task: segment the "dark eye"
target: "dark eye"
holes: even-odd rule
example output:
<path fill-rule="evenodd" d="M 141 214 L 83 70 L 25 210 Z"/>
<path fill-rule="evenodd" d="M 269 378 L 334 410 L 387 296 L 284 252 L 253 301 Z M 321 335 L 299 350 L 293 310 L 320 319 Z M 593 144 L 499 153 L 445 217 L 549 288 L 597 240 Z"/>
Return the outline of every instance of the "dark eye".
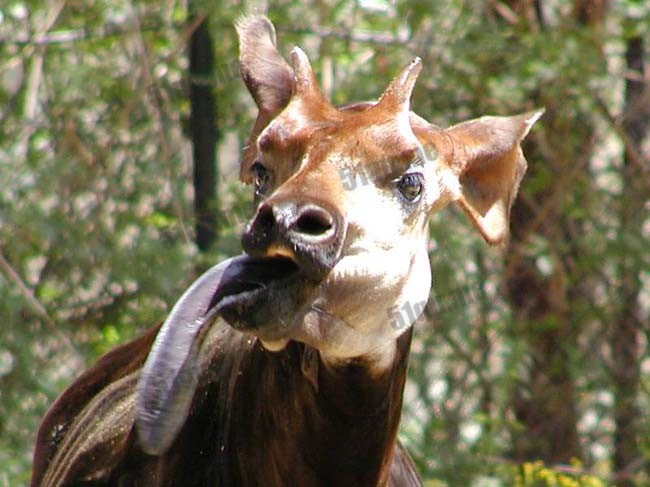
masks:
<path fill-rule="evenodd" d="M 259 162 L 255 162 L 251 167 L 251 171 L 253 175 L 253 179 L 255 195 L 257 197 L 264 195 L 268 189 L 270 181 L 270 176 L 268 171 L 266 167 Z"/>
<path fill-rule="evenodd" d="M 402 195 L 407 201 L 412 203 L 417 201 L 421 195 L 423 186 L 422 175 L 418 173 L 405 173 L 397 182 L 396 187 Z"/>

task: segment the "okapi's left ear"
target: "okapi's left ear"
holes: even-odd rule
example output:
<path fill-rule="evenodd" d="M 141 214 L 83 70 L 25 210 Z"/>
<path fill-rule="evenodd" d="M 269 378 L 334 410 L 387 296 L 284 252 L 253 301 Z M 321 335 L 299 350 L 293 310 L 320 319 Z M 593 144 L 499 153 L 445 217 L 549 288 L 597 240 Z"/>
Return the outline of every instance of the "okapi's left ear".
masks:
<path fill-rule="evenodd" d="M 489 244 L 496 245 L 506 240 L 509 232 L 509 220 L 510 210 L 527 166 L 520 144 L 532 126 L 542 114 L 544 109 L 510 117 L 486 116 L 450 127 L 446 132 L 453 140 L 454 154 L 451 164 L 454 170 L 458 175 L 462 190 L 456 201 L 469 216 L 484 238 Z"/>

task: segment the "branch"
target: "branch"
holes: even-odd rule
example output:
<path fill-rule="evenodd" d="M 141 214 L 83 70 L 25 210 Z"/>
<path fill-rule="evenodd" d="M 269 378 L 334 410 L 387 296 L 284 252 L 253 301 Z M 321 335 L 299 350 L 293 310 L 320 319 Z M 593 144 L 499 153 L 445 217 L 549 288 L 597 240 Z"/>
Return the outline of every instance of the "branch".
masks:
<path fill-rule="evenodd" d="M 507 5 L 500 1 L 496 0 L 492 0 L 490 3 L 497 14 L 507 23 L 511 25 L 516 25 L 519 21 L 519 16 Z"/>
<path fill-rule="evenodd" d="M 641 172 L 641 174 L 648 174 L 648 161 L 645 160 L 640 150 L 634 142 L 621 124 L 611 112 L 601 97 L 597 93 L 593 93 L 593 98 L 596 106 L 622 141 L 624 145 L 630 160 Z"/>
<path fill-rule="evenodd" d="M 67 336 L 59 330 L 54 321 L 40 301 L 36 297 L 31 289 L 27 285 L 17 272 L 6 259 L 0 246 L 0 267 L 8 277 L 16 285 L 20 292 L 26 299 L 33 311 L 38 317 L 42 318 L 45 322 L 71 350 L 76 350 L 74 346 Z"/>
<path fill-rule="evenodd" d="M 388 33 L 375 33 L 361 30 L 357 31 L 342 29 L 337 29 L 317 26 L 303 27 L 293 27 L 288 25 L 283 27 L 283 30 L 294 33 L 301 34 L 312 34 L 322 38 L 332 38 L 361 43 L 368 43 L 388 45 L 396 45 L 408 47 L 411 40 L 408 35 L 395 35 Z"/>
<path fill-rule="evenodd" d="M 27 300 L 36 314 L 40 317 L 53 324 L 54 322 L 47 312 L 45 308 L 34 295 L 32 290 L 28 287 L 16 271 L 6 259 L 1 248 L 0 250 L 0 266 L 5 273 L 9 278 L 12 281 L 16 284 L 20 291 Z"/>

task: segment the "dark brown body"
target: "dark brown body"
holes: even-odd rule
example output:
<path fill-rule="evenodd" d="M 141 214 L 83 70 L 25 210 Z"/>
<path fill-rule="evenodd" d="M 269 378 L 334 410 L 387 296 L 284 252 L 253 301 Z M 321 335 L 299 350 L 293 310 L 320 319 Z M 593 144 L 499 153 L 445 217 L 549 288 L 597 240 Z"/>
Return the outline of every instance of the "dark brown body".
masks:
<path fill-rule="evenodd" d="M 148 456 L 139 449 L 133 423 L 133 400 L 116 422 L 103 425 L 83 419 L 107 416 L 105 408 L 117 407 L 118 398 L 133 396 L 138 371 L 146 357 L 158 327 L 151 330 L 144 336 L 109 353 L 68 388 L 52 407 L 44 419 L 38 434 L 32 485 L 219 486 L 416 486 L 421 485 L 411 460 L 399 443 L 392 449 L 399 421 L 411 332 L 400 337 L 400 356 L 392 370 L 379 378 L 369 378 L 363 364 L 351 363 L 336 369 L 326 369 L 319 363 L 318 355 L 301 344 L 292 341 L 282 352 L 267 352 L 255 340 L 224 325 L 208 339 L 205 356 L 213 353 L 203 373 L 187 422 L 169 452 L 160 457 Z M 99 440 L 103 426 L 115 432 Z"/>

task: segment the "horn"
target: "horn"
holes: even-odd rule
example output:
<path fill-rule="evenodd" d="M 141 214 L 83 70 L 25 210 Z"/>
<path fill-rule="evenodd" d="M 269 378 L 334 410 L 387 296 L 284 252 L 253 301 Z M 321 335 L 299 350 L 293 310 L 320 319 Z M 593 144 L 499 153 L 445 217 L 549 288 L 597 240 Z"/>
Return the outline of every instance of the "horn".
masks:
<path fill-rule="evenodd" d="M 295 46 L 291 53 L 291 61 L 294 72 L 295 94 L 299 99 L 311 98 L 315 98 L 326 101 L 320 90 L 307 55 L 300 47 Z"/>
<path fill-rule="evenodd" d="M 403 67 L 399 74 L 393 79 L 382 95 L 377 106 L 390 111 L 410 111 L 410 99 L 417 79 L 422 67 L 422 63 L 420 58 L 416 56 L 410 63 Z"/>

